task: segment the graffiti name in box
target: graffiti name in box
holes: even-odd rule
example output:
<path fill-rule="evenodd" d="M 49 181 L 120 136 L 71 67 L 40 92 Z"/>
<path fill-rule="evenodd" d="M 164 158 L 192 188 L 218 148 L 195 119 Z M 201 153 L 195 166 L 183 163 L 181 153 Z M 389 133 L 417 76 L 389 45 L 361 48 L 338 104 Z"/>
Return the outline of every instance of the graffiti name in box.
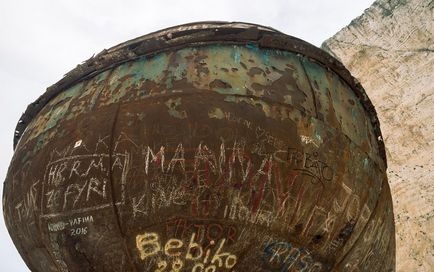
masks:
<path fill-rule="evenodd" d="M 120 154 L 116 154 L 112 156 L 110 166 L 110 158 L 108 154 L 94 154 L 92 155 L 80 155 L 63 158 L 55 161 L 48 164 L 45 175 L 43 207 L 45 213 L 62 212 L 68 210 L 73 210 L 97 206 L 103 204 L 107 204 L 109 200 L 106 189 L 109 178 L 108 175 L 109 169 L 114 170 L 124 171 L 126 166 L 126 155 Z"/>
<path fill-rule="evenodd" d="M 286 161 L 291 165 L 293 165 L 300 169 L 307 171 L 315 178 L 319 181 L 331 181 L 335 174 L 333 169 L 325 162 L 321 161 L 319 157 L 319 153 L 315 152 L 311 153 L 301 151 L 295 148 L 290 147 L 283 153 L 286 153 Z M 283 151 L 278 152 L 282 154 Z"/>
<path fill-rule="evenodd" d="M 232 244 L 236 240 L 237 230 L 234 226 L 221 224 L 217 222 L 213 222 L 197 220 L 192 220 L 181 218 L 170 220 L 166 223 L 166 232 L 173 235 L 173 237 L 177 237 L 183 240 L 188 240 L 194 232 L 195 233 L 198 241 L 202 242 L 206 241 L 208 242 L 213 240 L 216 241 L 226 239 L 228 244 Z"/>
<path fill-rule="evenodd" d="M 153 260 L 156 264 L 155 271 L 185 271 L 185 267 L 192 267 L 192 272 L 202 272 L 229 271 L 237 264 L 237 256 L 229 252 L 224 251 L 226 239 L 222 239 L 218 241 L 211 240 L 207 246 L 200 243 L 197 239 L 197 234 L 193 233 L 190 238 L 188 243 L 184 243 L 184 241 L 179 239 L 169 239 L 166 243 L 162 243 L 158 234 L 151 232 L 147 232 L 136 236 L 136 246 L 141 260 L 146 261 Z"/>

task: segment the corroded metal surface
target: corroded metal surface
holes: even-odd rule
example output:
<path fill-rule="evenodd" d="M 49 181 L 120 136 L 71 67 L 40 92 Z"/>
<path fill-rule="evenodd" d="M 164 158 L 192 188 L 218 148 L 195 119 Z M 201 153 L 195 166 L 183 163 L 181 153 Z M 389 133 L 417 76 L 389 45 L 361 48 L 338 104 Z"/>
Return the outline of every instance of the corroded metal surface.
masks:
<path fill-rule="evenodd" d="M 392 207 L 385 169 L 384 149 L 374 109 L 361 88 L 338 62 L 312 46 L 268 28 L 244 24 L 200 23 L 169 29 L 136 39 L 105 51 L 70 73 L 27 109 L 17 128 L 16 149 L 5 184 L 4 205 L 5 220 L 14 241 L 31 271 L 380 271 L 393 270 L 395 246 Z"/>

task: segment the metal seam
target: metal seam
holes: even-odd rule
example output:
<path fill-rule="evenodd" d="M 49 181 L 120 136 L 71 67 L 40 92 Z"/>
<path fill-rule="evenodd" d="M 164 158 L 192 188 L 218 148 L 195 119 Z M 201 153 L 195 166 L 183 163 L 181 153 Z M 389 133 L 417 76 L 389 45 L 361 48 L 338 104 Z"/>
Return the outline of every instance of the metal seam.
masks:
<path fill-rule="evenodd" d="M 115 112 L 112 124 L 110 137 L 109 154 L 109 173 L 110 189 L 112 201 L 112 205 L 116 220 L 116 224 L 118 228 L 122 241 L 123 248 L 131 267 L 136 271 L 137 270 L 132 259 L 126 243 L 125 235 L 122 230 L 119 213 L 117 206 L 115 202 L 115 196 L 113 180 L 112 164 L 113 162 L 112 156 L 113 152 L 114 134 L 116 127 L 118 117 L 120 110 L 121 104 L 117 102 Z"/>

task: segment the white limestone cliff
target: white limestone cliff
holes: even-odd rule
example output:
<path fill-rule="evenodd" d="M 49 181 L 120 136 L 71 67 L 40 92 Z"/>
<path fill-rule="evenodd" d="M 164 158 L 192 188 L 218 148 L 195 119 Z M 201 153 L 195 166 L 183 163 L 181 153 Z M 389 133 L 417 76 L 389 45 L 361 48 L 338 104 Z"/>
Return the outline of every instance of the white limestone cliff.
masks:
<path fill-rule="evenodd" d="M 378 0 L 359 17 L 353 20 L 350 24 L 324 43 L 322 47 L 340 60 L 363 85 L 377 110 L 386 146 L 388 161 L 388 174 L 393 197 L 396 228 L 397 271 L 433 271 L 434 267 L 434 107 L 434 0 Z"/>

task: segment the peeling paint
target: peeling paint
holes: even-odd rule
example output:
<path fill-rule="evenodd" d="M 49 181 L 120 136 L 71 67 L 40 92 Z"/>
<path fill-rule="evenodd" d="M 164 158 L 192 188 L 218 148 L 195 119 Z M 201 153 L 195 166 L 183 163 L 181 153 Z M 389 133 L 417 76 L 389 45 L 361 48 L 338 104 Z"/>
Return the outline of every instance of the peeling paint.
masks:
<path fill-rule="evenodd" d="M 219 108 L 212 108 L 208 113 L 208 117 L 210 118 L 223 119 L 224 117 L 224 112 Z"/>
<path fill-rule="evenodd" d="M 185 110 L 179 110 L 178 107 L 182 104 L 181 99 L 182 98 L 177 98 L 175 99 L 170 99 L 165 102 L 165 104 L 168 108 L 168 113 L 172 116 L 179 119 L 183 119 L 187 118 L 187 114 Z"/>

